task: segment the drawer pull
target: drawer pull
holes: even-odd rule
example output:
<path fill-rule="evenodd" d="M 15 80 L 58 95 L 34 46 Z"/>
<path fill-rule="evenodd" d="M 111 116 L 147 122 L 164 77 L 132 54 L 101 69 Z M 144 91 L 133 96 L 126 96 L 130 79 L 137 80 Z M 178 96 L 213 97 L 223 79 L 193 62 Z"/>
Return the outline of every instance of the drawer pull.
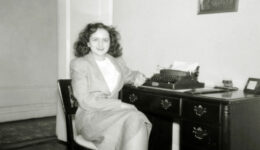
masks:
<path fill-rule="evenodd" d="M 129 101 L 133 103 L 137 101 L 138 99 L 138 97 L 133 93 L 129 95 Z"/>
<path fill-rule="evenodd" d="M 200 117 L 204 114 L 207 113 L 207 108 L 203 108 L 203 106 L 201 105 L 197 105 L 199 106 L 194 106 L 194 111 L 196 115 Z"/>
<path fill-rule="evenodd" d="M 162 108 L 166 110 L 172 106 L 172 103 L 167 99 L 163 99 L 165 100 L 161 100 L 161 104 Z"/>
<path fill-rule="evenodd" d="M 194 137 L 200 140 L 203 140 L 208 134 L 207 130 L 204 130 L 200 127 L 195 128 L 197 127 L 193 127 L 193 131 L 192 132 L 194 133 Z"/>

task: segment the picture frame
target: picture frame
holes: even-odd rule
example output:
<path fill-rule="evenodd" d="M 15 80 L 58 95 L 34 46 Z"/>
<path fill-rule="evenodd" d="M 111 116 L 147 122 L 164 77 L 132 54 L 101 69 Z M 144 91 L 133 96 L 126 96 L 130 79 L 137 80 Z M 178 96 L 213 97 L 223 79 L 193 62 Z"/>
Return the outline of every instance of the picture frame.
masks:
<path fill-rule="evenodd" d="M 246 85 L 245 86 L 244 91 L 245 93 L 260 94 L 260 79 L 256 78 L 249 78 L 247 81 Z"/>
<path fill-rule="evenodd" d="M 232 12 L 237 12 L 238 8 L 238 0 L 198 0 L 198 6 L 199 6 L 198 10 L 198 14 L 206 14 L 215 13 Z"/>

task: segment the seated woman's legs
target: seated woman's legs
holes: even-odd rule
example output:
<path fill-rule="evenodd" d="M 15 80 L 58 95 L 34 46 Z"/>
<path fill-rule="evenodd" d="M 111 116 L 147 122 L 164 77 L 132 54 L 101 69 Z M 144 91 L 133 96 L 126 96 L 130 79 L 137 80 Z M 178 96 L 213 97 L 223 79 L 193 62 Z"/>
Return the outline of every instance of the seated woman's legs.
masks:
<path fill-rule="evenodd" d="M 130 141 L 128 141 L 124 147 L 124 149 L 122 150 L 148 150 L 148 146 L 149 134 L 147 131 L 146 127 L 144 126 L 143 126 L 134 137 L 131 138 Z"/>
<path fill-rule="evenodd" d="M 149 121 L 147 120 L 145 115 L 142 113 L 136 110 L 132 111 L 130 111 L 128 112 L 128 116 L 124 124 L 124 130 L 122 137 L 123 141 L 124 141 L 121 149 L 119 150 L 147 150 L 148 148 L 148 142 L 150 134 L 151 129 L 151 125 Z"/>

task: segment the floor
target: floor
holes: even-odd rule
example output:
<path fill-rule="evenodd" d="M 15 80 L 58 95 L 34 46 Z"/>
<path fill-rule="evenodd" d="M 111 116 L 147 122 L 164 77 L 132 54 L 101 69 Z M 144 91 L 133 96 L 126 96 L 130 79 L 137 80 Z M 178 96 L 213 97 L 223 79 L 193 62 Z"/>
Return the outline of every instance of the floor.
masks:
<path fill-rule="evenodd" d="M 0 150 L 68 150 L 65 143 L 57 140 L 55 133 L 56 123 L 56 119 L 55 115 L 50 117 L 38 118 L 23 120 L 8 122 L 0 123 Z"/>
<path fill-rule="evenodd" d="M 36 144 L 30 145 L 23 147 L 15 149 L 16 150 L 68 150 L 65 144 L 66 143 L 59 142 L 61 141 L 54 140 L 52 141 L 50 141 Z"/>
<path fill-rule="evenodd" d="M 31 141 L 40 139 L 41 140 L 42 140 L 46 138 L 52 138 L 56 137 L 55 133 L 56 127 L 56 117 L 54 116 L 49 116 L 51 117 L 35 118 L 23 120 L 13 121 L 8 122 L 0 123 L 0 147 L 4 145 L 9 145 L 14 143 L 18 143 Z"/>

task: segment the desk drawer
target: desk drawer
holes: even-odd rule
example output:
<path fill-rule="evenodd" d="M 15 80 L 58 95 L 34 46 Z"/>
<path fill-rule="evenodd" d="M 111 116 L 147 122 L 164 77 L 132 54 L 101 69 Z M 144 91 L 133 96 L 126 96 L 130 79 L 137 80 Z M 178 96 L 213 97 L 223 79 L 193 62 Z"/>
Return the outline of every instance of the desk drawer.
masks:
<path fill-rule="evenodd" d="M 180 99 L 171 97 L 161 96 L 163 95 L 149 94 L 140 92 L 132 90 L 130 91 L 126 90 L 124 91 L 123 92 L 123 101 L 129 103 L 134 104 L 139 110 L 147 112 L 153 114 L 157 115 L 161 115 L 162 117 L 173 118 L 173 116 L 179 116 L 179 113 Z"/>
<path fill-rule="evenodd" d="M 183 147 L 187 146 L 196 148 L 203 150 L 218 150 L 219 146 L 219 127 L 217 126 L 211 126 L 203 125 L 196 123 L 185 121 L 182 124 L 181 134 L 182 136 L 182 143 Z"/>
<path fill-rule="evenodd" d="M 220 105 L 216 104 L 207 103 L 203 103 L 198 101 L 193 101 L 189 99 L 183 99 L 183 118 L 190 120 L 193 120 L 201 122 L 218 123 L 220 123 Z"/>

